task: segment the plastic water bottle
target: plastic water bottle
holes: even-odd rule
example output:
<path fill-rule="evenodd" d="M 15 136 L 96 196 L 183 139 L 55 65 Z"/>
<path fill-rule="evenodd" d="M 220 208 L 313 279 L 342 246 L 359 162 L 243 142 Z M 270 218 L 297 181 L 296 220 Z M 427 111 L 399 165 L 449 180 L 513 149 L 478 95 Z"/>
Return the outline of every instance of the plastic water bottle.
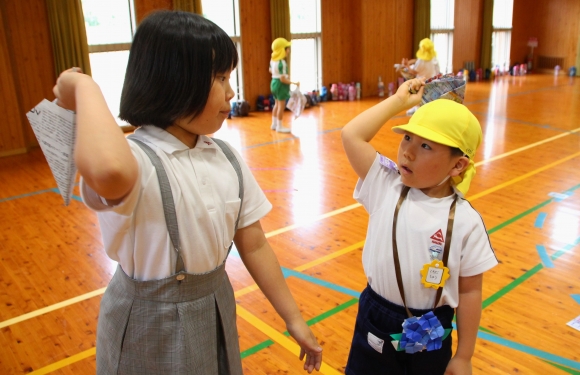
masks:
<path fill-rule="evenodd" d="M 356 99 L 359 100 L 361 99 L 361 87 L 360 82 L 356 82 Z"/>
<path fill-rule="evenodd" d="M 380 97 L 384 97 L 385 93 L 385 87 L 383 81 L 382 83 L 382 78 L 383 77 L 379 76 L 378 81 L 378 96 Z"/>
<path fill-rule="evenodd" d="M 354 85 L 355 84 L 350 84 L 348 88 L 348 100 L 351 101 L 355 100 L 356 94 L 356 89 Z"/>

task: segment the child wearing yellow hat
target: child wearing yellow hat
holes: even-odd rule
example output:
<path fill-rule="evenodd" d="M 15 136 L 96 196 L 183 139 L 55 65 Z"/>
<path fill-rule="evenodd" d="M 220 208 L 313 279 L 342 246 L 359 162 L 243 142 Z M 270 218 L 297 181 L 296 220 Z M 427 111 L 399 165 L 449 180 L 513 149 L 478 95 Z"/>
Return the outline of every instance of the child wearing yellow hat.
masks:
<path fill-rule="evenodd" d="M 483 273 L 498 264 L 480 215 L 464 197 L 475 174 L 474 156 L 482 138 L 480 123 L 464 105 L 445 99 L 439 99 L 421 106 L 406 125 L 396 126 L 391 130 L 403 135 L 398 152 L 397 163 L 378 153 L 370 142 L 386 122 L 398 113 L 420 102 L 424 89 L 425 79 L 414 79 L 404 83 L 394 95 L 355 117 L 342 129 L 342 140 L 349 161 L 359 178 L 353 197 L 364 206 L 370 216 L 362 260 L 368 283 L 361 295 L 352 344 L 345 373 L 349 375 L 379 375 L 389 369 L 389 374 L 471 374 L 471 358 L 474 351 L 481 313 Z M 451 330 L 455 312 L 459 339 L 456 352 L 452 358 Z"/>
<path fill-rule="evenodd" d="M 433 42 L 428 38 L 425 38 L 420 41 L 419 49 L 416 53 L 417 59 L 411 60 L 403 59 L 402 65 L 403 65 L 409 69 L 407 70 L 417 78 L 421 78 L 422 77 L 428 79 L 440 73 L 438 61 L 436 58 L 437 54 L 434 48 Z"/>
<path fill-rule="evenodd" d="M 291 129 L 283 126 L 282 123 L 286 102 L 290 97 L 290 84 L 300 85 L 300 82 L 291 82 L 288 72 L 288 68 L 284 57 L 289 56 L 291 43 L 284 38 L 278 38 L 273 41 L 271 58 L 269 70 L 272 75 L 271 87 L 271 91 L 275 101 L 272 116 L 272 122 L 271 129 L 283 133 L 290 133 Z"/>

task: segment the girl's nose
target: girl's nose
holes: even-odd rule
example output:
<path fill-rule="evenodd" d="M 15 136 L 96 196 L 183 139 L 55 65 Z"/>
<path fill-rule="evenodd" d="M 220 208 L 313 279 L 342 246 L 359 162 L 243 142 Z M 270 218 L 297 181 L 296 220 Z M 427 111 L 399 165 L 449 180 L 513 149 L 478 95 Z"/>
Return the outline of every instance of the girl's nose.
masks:
<path fill-rule="evenodd" d="M 235 93 L 233 89 L 229 83 L 228 81 L 226 92 L 226 101 L 230 102 L 229 101 L 235 96 Z"/>

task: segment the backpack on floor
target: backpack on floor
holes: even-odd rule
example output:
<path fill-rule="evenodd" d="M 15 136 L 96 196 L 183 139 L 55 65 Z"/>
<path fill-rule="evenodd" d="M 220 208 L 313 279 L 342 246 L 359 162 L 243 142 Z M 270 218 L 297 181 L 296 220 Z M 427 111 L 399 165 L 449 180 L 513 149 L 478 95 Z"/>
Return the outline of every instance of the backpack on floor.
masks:
<path fill-rule="evenodd" d="M 232 104 L 231 115 L 235 117 L 241 117 L 248 116 L 250 108 L 249 104 L 247 101 L 243 100 L 239 100 L 233 103 Z"/>

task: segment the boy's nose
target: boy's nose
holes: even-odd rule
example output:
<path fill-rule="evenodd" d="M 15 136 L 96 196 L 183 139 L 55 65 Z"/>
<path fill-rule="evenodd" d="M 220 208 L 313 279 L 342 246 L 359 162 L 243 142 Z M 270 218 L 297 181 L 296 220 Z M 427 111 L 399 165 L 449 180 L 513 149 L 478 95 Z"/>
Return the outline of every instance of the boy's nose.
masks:
<path fill-rule="evenodd" d="M 403 155 L 407 160 L 414 161 L 414 153 L 409 149 L 411 148 L 405 148 L 403 151 Z"/>

